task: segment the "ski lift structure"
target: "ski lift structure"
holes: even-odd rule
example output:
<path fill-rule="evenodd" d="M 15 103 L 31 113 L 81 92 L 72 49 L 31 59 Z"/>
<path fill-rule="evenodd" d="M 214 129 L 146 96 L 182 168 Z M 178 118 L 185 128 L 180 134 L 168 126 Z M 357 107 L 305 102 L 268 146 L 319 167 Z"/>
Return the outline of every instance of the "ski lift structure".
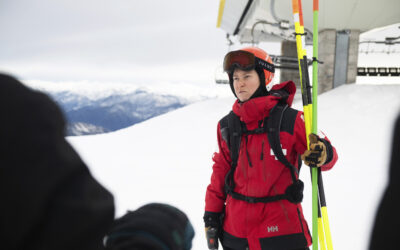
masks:
<path fill-rule="evenodd" d="M 229 84 L 229 78 L 226 72 L 224 72 L 223 67 L 224 66 L 218 66 L 215 71 L 215 83 L 218 84 Z"/>
<path fill-rule="evenodd" d="M 396 77 L 400 76 L 400 68 L 394 67 L 358 67 L 357 70 L 357 75 L 360 76 L 385 76 L 383 77 L 392 76 Z"/>
<path fill-rule="evenodd" d="M 360 40 L 359 53 L 366 54 L 400 54 L 400 25 L 396 24 L 385 28 L 379 29 L 375 31 L 367 32 L 361 35 L 362 37 Z"/>
<path fill-rule="evenodd" d="M 365 51 L 372 54 L 371 50 L 366 50 L 364 46 L 368 47 L 369 42 L 363 40 L 360 44 L 362 33 L 390 25 L 400 24 L 400 16 L 398 12 L 400 5 L 400 0 L 383 0 L 379 1 L 371 0 L 360 1 L 356 0 L 328 0 L 320 2 L 319 13 L 320 17 L 319 24 L 319 47 L 320 53 L 319 60 L 325 63 L 319 66 L 319 94 L 346 83 L 352 83 L 356 82 L 358 59 L 359 52 Z M 246 43 L 256 45 L 262 42 L 282 42 L 282 54 L 274 56 L 274 62 L 279 70 L 280 79 L 296 81 L 294 72 L 299 67 L 291 64 L 292 58 L 297 58 L 297 54 L 293 55 L 291 51 L 296 49 L 291 1 L 263 0 L 220 0 L 219 12 L 217 22 L 217 27 L 225 31 L 228 36 L 235 37 L 240 44 Z M 312 18 L 313 14 L 312 1 L 304 1 L 303 10 L 305 32 L 304 36 L 306 45 L 312 44 Z M 373 42 L 384 45 L 380 53 L 399 53 L 398 45 L 399 37 L 387 34 L 383 40 Z M 215 79 L 220 82 L 227 82 L 221 80 Z M 381 13 L 386 13 L 383 17 Z"/>
<path fill-rule="evenodd" d="M 362 41 L 360 42 L 359 53 L 363 53 L 367 54 L 372 53 L 378 53 L 395 54 L 399 54 L 400 52 L 400 36 L 396 37 L 386 37 L 385 40 L 377 41 L 372 40 Z M 372 45 L 379 45 L 377 46 L 370 46 Z"/>
<path fill-rule="evenodd" d="M 359 54 L 366 58 L 373 56 L 373 58 L 380 58 L 381 62 L 385 62 L 384 65 L 373 65 L 366 63 L 362 64 L 357 67 L 357 76 L 364 77 L 387 77 L 391 78 L 400 76 L 400 70 L 399 66 L 400 58 L 400 25 L 396 24 L 391 26 L 362 34 L 362 36 L 359 47 Z M 399 60 L 393 60 L 393 57 L 397 57 Z M 387 61 L 394 61 L 394 63 L 387 63 Z"/>
<path fill-rule="evenodd" d="M 370 76 L 377 77 L 375 76 L 386 77 L 398 77 L 400 76 L 400 72 L 399 61 L 394 65 L 390 66 L 375 66 L 377 67 L 362 65 L 364 66 L 358 66 L 357 69 L 357 76 L 366 77 L 366 76 Z M 381 51 L 377 51 L 376 48 L 365 52 L 360 49 L 360 53 L 365 53 L 365 55 L 372 54 L 379 54 L 377 53 L 384 54 L 400 54 L 400 50 Z"/>

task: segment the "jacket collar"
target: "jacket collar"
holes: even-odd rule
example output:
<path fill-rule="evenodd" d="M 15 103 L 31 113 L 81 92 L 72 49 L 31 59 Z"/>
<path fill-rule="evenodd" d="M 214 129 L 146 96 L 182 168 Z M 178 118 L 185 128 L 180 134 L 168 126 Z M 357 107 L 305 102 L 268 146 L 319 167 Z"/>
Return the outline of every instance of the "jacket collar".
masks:
<path fill-rule="evenodd" d="M 246 123 L 250 123 L 254 121 L 258 121 L 269 115 L 270 110 L 274 107 L 280 98 L 273 96 L 264 96 L 262 97 L 253 98 L 243 103 L 241 103 L 237 100 L 234 104 L 232 108 L 233 112 L 240 117 L 240 120 Z"/>
<path fill-rule="evenodd" d="M 270 95 L 264 96 L 251 99 L 241 104 L 237 99 L 233 105 L 232 109 L 234 113 L 240 117 L 240 120 L 246 123 L 257 122 L 263 119 L 268 116 L 270 111 L 282 98 L 281 96 Z M 285 90 L 290 96 L 286 99 L 287 105 L 291 106 L 296 90 L 295 84 L 291 81 L 287 81 L 276 85 L 271 90 Z"/>

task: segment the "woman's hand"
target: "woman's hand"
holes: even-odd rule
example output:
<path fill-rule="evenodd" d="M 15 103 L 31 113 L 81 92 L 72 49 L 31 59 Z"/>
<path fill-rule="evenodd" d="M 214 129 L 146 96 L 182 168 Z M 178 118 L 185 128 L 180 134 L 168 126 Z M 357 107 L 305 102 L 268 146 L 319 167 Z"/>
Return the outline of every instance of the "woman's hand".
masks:
<path fill-rule="evenodd" d="M 326 163 L 327 162 L 328 154 L 327 146 L 331 147 L 330 143 L 325 140 L 322 139 L 315 134 L 310 134 L 309 137 L 310 145 L 310 149 L 305 151 L 301 156 L 301 158 L 304 162 L 307 165 L 311 167 L 320 167 Z"/>
<path fill-rule="evenodd" d="M 218 244 L 218 239 L 221 232 L 223 216 L 222 213 L 218 213 L 210 212 L 206 211 L 203 218 L 205 223 L 205 232 L 208 248 L 208 249 L 213 250 L 217 250 L 219 245 Z"/>

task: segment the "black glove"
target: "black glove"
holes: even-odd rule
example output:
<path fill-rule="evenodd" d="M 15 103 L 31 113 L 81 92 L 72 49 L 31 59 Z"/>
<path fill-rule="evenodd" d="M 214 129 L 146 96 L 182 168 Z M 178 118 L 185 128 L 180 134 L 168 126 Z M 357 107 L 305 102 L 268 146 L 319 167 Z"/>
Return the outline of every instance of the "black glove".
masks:
<path fill-rule="evenodd" d="M 223 217 L 221 213 L 217 213 L 211 212 L 206 211 L 203 218 L 205 223 L 205 232 L 207 241 L 208 249 L 213 250 L 217 250 L 219 245 L 218 242 L 219 235 L 221 232 L 222 221 Z"/>
<path fill-rule="evenodd" d="M 208 249 L 213 250 L 217 250 L 219 246 L 218 240 L 218 236 L 219 232 L 218 228 L 212 227 L 206 227 L 205 229 L 206 237 L 207 241 Z"/>

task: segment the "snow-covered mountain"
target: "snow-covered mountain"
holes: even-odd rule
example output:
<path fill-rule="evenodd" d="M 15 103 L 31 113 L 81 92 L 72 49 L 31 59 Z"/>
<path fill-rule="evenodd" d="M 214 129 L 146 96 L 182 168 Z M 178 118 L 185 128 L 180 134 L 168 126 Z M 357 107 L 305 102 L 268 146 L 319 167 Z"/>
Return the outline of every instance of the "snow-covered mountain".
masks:
<path fill-rule="evenodd" d="M 166 84 L 164 86 L 164 90 L 156 86 L 145 88 L 141 86 L 129 84 L 93 83 L 82 83 L 76 82 L 60 84 L 46 82 L 28 81 L 28 85 L 34 88 L 48 93 L 60 106 L 63 110 L 68 122 L 68 135 L 83 135 L 96 134 L 114 131 L 124 128 L 176 109 L 197 101 L 215 97 L 217 93 L 212 93 L 201 88 L 187 85 L 182 86 L 176 85 L 170 90 L 165 90 Z M 175 91 L 174 88 L 181 88 Z"/>
<path fill-rule="evenodd" d="M 85 98 L 78 96 L 74 97 L 72 93 L 67 93 L 69 97 L 65 103 L 63 97 L 66 93 L 56 93 L 51 96 L 60 104 L 64 111 L 69 122 L 69 135 L 89 134 L 107 132 L 113 131 L 130 126 L 156 116 L 186 105 L 190 102 L 185 99 L 170 95 L 161 95 L 152 93 L 142 90 L 138 90 L 128 94 L 114 94 L 107 97 L 96 100 L 89 101 L 85 100 L 84 104 L 78 100 Z"/>
<path fill-rule="evenodd" d="M 118 216 L 149 202 L 165 202 L 175 205 L 187 213 L 195 228 L 196 234 L 193 244 L 193 250 L 206 249 L 203 222 L 205 190 L 210 180 L 213 152 L 217 150 L 216 139 L 217 122 L 224 115 L 228 113 L 234 100 L 232 96 L 201 101 L 156 117 L 122 130 L 100 135 L 67 137 L 80 154 L 98 180 L 106 186 L 115 196 Z M 395 117 L 400 111 L 400 85 L 369 85 L 347 84 L 319 96 L 319 128 L 328 135 L 338 152 L 339 159 L 336 165 L 331 171 L 324 173 L 324 182 L 334 249 L 363 250 L 367 248 L 375 212 L 383 190 L 386 184 L 393 125 Z M 311 228 L 311 189 L 309 171 L 304 167 L 300 176 L 306 185 L 303 206 L 306 216 Z M 302 109 L 301 100 L 294 102 L 295 108 Z M 229 95 L 229 87 L 224 86 Z"/>

